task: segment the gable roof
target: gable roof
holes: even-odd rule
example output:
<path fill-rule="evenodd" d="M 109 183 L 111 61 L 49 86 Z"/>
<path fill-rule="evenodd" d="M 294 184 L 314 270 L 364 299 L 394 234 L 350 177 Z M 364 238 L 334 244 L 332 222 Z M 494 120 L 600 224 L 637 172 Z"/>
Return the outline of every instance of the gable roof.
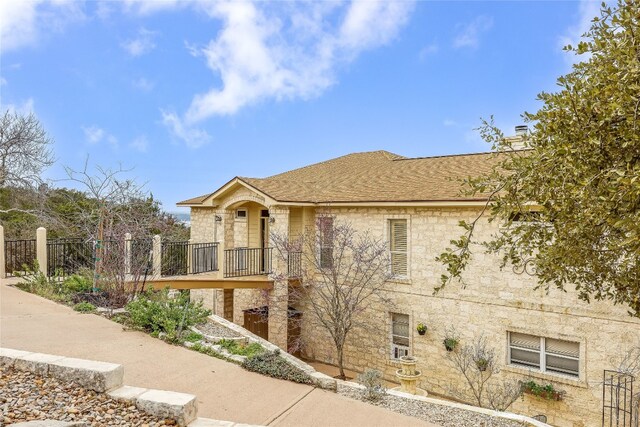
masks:
<path fill-rule="evenodd" d="M 462 195 L 460 180 L 470 176 L 476 176 L 487 172 L 499 161 L 495 153 L 484 153 L 417 158 L 408 158 L 385 151 L 373 151 L 347 155 L 264 178 L 237 177 L 237 179 L 279 202 L 326 204 L 352 202 L 422 202 L 445 201 L 476 201 L 487 200 L 481 195 L 470 197 Z M 216 193 L 206 195 L 183 201 L 178 205 L 198 205 Z"/>

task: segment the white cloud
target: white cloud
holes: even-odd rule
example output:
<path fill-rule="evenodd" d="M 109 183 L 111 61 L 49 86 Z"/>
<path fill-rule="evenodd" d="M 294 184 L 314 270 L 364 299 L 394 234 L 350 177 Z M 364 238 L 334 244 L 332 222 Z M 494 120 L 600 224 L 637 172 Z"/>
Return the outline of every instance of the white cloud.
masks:
<path fill-rule="evenodd" d="M 83 127 L 84 135 L 85 133 L 85 138 L 88 142 L 92 144 L 96 144 L 104 138 L 105 132 L 103 129 L 93 126 L 88 127 Z"/>
<path fill-rule="evenodd" d="M 592 0 L 583 0 L 578 3 L 577 19 L 576 22 L 567 29 L 564 35 L 560 36 L 558 40 L 559 47 L 562 48 L 567 45 L 577 46 L 581 39 L 583 34 L 587 32 L 591 26 L 593 18 L 600 15 L 600 8 L 601 2 Z M 585 60 L 587 58 L 569 54 L 564 56 L 569 64 L 581 60 Z M 612 1 L 608 1 L 608 3 L 612 3 Z"/>
<path fill-rule="evenodd" d="M 446 119 L 443 121 L 443 125 L 447 127 L 457 126 L 458 123 L 454 120 L 450 119 Z"/>
<path fill-rule="evenodd" d="M 163 111 L 161 111 L 163 124 L 168 128 L 174 137 L 183 141 L 188 146 L 192 148 L 197 148 L 210 142 L 211 138 L 206 131 L 185 125 L 176 114 Z"/>
<path fill-rule="evenodd" d="M 439 50 L 439 46 L 435 43 L 431 43 L 423 48 L 419 53 L 419 57 L 421 61 L 426 59 L 429 56 L 436 54 Z"/>
<path fill-rule="evenodd" d="M 34 102 L 33 98 L 29 98 L 23 102 L 19 104 L 15 104 L 11 103 L 7 104 L 0 104 L 0 110 L 3 112 L 8 110 L 22 115 L 27 115 L 31 113 L 35 113 L 34 106 Z"/>
<path fill-rule="evenodd" d="M 466 47 L 471 48 L 477 48 L 479 44 L 479 39 L 481 34 L 489 30 L 493 25 L 493 19 L 485 15 L 481 15 L 476 17 L 473 21 L 465 25 L 459 25 L 460 30 L 454 38 L 453 43 L 453 48 L 462 48 Z"/>
<path fill-rule="evenodd" d="M 85 136 L 85 140 L 90 144 L 95 145 L 100 143 L 104 141 L 108 144 L 115 149 L 119 147 L 118 140 L 115 136 L 110 134 L 102 128 L 95 126 L 91 126 L 87 127 L 82 127 Z"/>
<path fill-rule="evenodd" d="M 142 153 L 144 153 L 148 151 L 149 143 L 147 138 L 146 135 L 142 135 L 137 137 L 130 143 L 130 147 Z"/>
<path fill-rule="evenodd" d="M 84 20 L 86 17 L 82 9 L 83 5 L 72 0 L 56 0 L 52 1 L 36 0 L 26 1 L 0 1 L 0 29 L 1 51 L 5 52 L 36 44 L 44 32 L 61 32 L 69 23 Z"/>
<path fill-rule="evenodd" d="M 148 92 L 154 89 L 155 84 L 152 82 L 143 77 L 142 77 L 132 81 L 132 83 L 133 87 L 144 92 Z"/>
<path fill-rule="evenodd" d="M 0 77 L 0 86 L 6 85 L 7 84 L 7 80 L 3 77 Z"/>
<path fill-rule="evenodd" d="M 143 55 L 153 50 L 156 46 L 154 40 L 158 33 L 155 31 L 151 31 L 144 28 L 139 28 L 137 37 L 122 43 L 122 47 L 132 56 L 135 57 Z"/>
<path fill-rule="evenodd" d="M 339 68 L 354 60 L 363 52 L 386 44 L 393 40 L 407 20 L 413 7 L 413 2 L 358 1 L 344 4 L 336 2 L 217 2 L 197 3 L 195 7 L 223 25 L 214 38 L 203 46 L 186 45 L 192 55 L 204 58 L 209 68 L 222 83 L 194 96 L 185 114 L 163 113 L 163 121 L 174 134 L 194 146 L 195 135 L 203 136 L 202 131 L 192 127 L 197 123 L 213 116 L 233 115 L 244 108 L 269 99 L 276 100 L 308 99 L 316 97 L 336 82 L 336 75 Z M 131 2 L 130 7 L 142 13 L 150 13 L 152 6 L 142 2 Z M 170 4 L 163 4 L 162 9 L 169 8 Z"/>
<path fill-rule="evenodd" d="M 122 0 L 126 12 L 132 12 L 139 15 L 146 15 L 157 12 L 171 10 L 177 7 L 186 6 L 189 2 L 186 0 Z"/>

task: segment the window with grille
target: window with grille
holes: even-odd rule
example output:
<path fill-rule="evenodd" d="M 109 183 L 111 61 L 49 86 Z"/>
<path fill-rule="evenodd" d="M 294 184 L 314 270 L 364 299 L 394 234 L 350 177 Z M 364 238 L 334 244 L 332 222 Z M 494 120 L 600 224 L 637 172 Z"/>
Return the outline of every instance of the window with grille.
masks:
<path fill-rule="evenodd" d="M 408 274 L 408 250 L 407 227 L 407 219 L 393 219 L 389 221 L 389 243 L 390 247 L 391 269 L 392 275 L 399 277 L 406 277 Z"/>
<path fill-rule="evenodd" d="M 537 336 L 513 332 L 509 332 L 509 363 L 520 366 L 526 367 L 544 372 L 556 373 L 575 377 L 579 377 L 580 357 L 580 344 L 576 342 Z"/>
<path fill-rule="evenodd" d="M 392 329 L 391 334 L 391 359 L 397 359 L 403 356 L 408 356 L 410 347 L 409 334 L 409 315 L 404 314 L 392 313 L 391 316 Z"/>
<path fill-rule="evenodd" d="M 319 245 L 318 252 L 319 250 L 319 263 L 321 268 L 326 269 L 332 268 L 333 264 L 333 232 L 334 228 L 333 226 L 334 222 L 332 217 L 322 217 L 318 219 Z"/>

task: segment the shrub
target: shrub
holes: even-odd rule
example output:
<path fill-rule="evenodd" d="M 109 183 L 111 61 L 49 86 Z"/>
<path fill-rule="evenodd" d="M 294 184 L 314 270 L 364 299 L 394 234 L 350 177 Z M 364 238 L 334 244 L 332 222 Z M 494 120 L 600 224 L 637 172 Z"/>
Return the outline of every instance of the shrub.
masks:
<path fill-rule="evenodd" d="M 552 384 L 541 385 L 532 380 L 522 383 L 521 388 L 522 392 L 536 396 L 540 397 L 547 400 L 553 400 L 558 401 L 563 399 L 564 392 L 556 389 Z"/>
<path fill-rule="evenodd" d="M 166 334 L 166 340 L 170 342 L 179 342 L 182 338 L 183 332 L 190 327 L 204 322 L 211 312 L 203 307 L 201 302 L 195 303 L 190 301 L 188 295 L 179 292 L 175 297 L 169 297 L 169 288 L 157 292 L 149 291 L 140 294 L 137 298 L 126 305 L 126 309 L 130 316 L 129 324 L 133 327 L 157 334 L 162 333 Z"/>
<path fill-rule="evenodd" d="M 80 293 L 89 292 L 92 290 L 93 284 L 91 278 L 86 275 L 82 274 L 73 274 L 65 279 L 63 282 L 63 288 L 65 292 L 70 293 Z"/>
<path fill-rule="evenodd" d="M 28 292 L 36 294 L 45 298 L 57 301 L 64 301 L 68 300 L 68 296 L 64 291 L 58 272 L 52 277 L 48 277 L 40 271 L 39 264 L 35 260 L 32 266 L 24 265 L 24 272 L 16 273 L 23 281 L 18 287 Z"/>
<path fill-rule="evenodd" d="M 287 380 L 304 384 L 313 384 L 308 374 L 299 368 L 294 366 L 279 355 L 279 351 L 271 352 L 263 352 L 249 357 L 242 363 L 242 367 L 248 370 L 273 377 Z"/>
<path fill-rule="evenodd" d="M 203 339 L 203 335 L 196 332 L 191 331 L 185 335 L 181 338 L 185 341 L 195 343 Z"/>
<path fill-rule="evenodd" d="M 252 356 L 261 353 L 265 351 L 263 347 L 258 343 L 255 342 L 247 344 L 235 340 L 221 339 L 217 344 L 228 351 L 233 354 L 244 356 Z"/>
<path fill-rule="evenodd" d="M 374 401 L 382 398 L 386 394 L 386 390 L 382 383 L 382 374 L 380 371 L 373 369 L 368 369 L 361 374 L 357 376 L 357 381 L 367 388 L 363 392 L 363 396 L 365 399 Z"/>
<path fill-rule="evenodd" d="M 82 302 L 75 304 L 73 307 L 74 310 L 83 313 L 90 313 L 96 311 L 96 307 L 92 304 L 87 302 Z"/>

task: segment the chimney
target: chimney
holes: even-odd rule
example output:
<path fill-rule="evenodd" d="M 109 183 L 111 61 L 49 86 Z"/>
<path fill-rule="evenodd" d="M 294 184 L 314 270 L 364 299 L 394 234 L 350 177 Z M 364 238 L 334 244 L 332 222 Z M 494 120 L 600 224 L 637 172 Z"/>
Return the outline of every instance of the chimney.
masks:
<path fill-rule="evenodd" d="M 520 150 L 525 149 L 524 141 L 528 134 L 528 125 L 516 125 L 515 128 L 515 135 L 505 137 L 505 140 L 509 142 L 513 150 Z"/>
<path fill-rule="evenodd" d="M 521 137 L 525 136 L 528 132 L 528 126 L 526 125 L 518 125 L 516 126 L 515 127 L 515 132 L 516 136 Z"/>

